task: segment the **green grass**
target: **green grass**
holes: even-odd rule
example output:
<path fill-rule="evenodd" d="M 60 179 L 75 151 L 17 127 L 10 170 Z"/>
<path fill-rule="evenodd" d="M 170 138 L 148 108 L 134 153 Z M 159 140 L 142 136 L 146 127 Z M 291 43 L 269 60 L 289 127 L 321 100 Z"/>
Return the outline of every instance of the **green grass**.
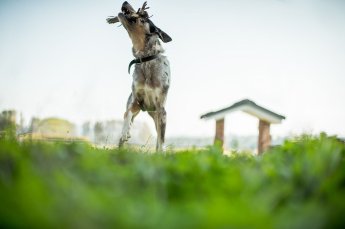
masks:
<path fill-rule="evenodd" d="M 149 154 L 131 150 L 109 150 L 95 149 L 85 144 L 18 143 L 12 140 L 0 139 L 0 228 L 266 228 L 345 228 L 345 146 L 334 139 L 322 135 L 318 137 L 305 136 L 286 142 L 281 146 L 259 157 L 237 154 L 229 157 L 223 156 L 217 148 L 210 147 L 206 150 L 195 150 L 164 154 Z"/>

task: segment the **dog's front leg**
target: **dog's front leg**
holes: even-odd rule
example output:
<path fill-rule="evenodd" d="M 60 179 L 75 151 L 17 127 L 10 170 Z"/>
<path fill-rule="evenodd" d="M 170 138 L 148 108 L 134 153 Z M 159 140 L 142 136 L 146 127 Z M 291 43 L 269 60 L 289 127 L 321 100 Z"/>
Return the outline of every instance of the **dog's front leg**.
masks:
<path fill-rule="evenodd" d="M 121 137 L 119 141 L 119 147 L 122 147 L 125 142 L 130 138 L 130 129 L 134 119 L 137 114 L 139 113 L 140 109 L 139 105 L 132 97 L 132 95 L 131 95 L 128 100 L 127 105 L 127 110 L 124 115 L 124 120 Z"/>
<path fill-rule="evenodd" d="M 119 147 L 122 147 L 125 142 L 130 138 L 130 134 L 131 120 L 133 116 L 132 112 L 130 111 L 126 111 L 125 115 L 124 120 L 122 131 L 121 137 L 119 143 Z"/>

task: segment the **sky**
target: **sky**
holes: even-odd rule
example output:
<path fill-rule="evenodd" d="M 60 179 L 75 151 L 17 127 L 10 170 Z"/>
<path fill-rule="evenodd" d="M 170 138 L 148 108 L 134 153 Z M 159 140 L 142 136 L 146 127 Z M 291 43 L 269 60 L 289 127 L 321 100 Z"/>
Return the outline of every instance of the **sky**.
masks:
<path fill-rule="evenodd" d="M 174 1 L 148 0 L 150 14 L 154 23 L 172 37 L 173 41 L 163 45 L 171 65 L 172 78 L 166 108 L 168 114 L 167 137 L 180 136 L 213 136 L 215 122 L 200 120 L 200 114 L 226 107 L 243 99 L 249 99 L 260 105 L 286 117 L 282 124 L 272 125 L 270 134 L 277 136 L 325 131 L 330 134 L 345 135 L 345 0 L 256 0 Z M 125 105 L 131 89 L 131 77 L 127 72 L 128 63 L 133 59 L 129 37 L 123 27 L 107 24 L 105 19 L 119 12 L 123 1 L 59 0 L 0 0 L 0 110 L 13 109 L 22 112 L 27 124 L 32 117 L 61 117 L 80 125 L 86 121 L 121 119 L 125 110 Z M 225 134 L 250 135 L 257 134 L 258 120 L 244 113 L 236 112 L 226 116 Z M 140 113 L 137 120 L 147 122 L 153 130 L 153 122 L 146 113 Z M 139 8 L 143 1 L 130 1 L 134 8 Z"/>

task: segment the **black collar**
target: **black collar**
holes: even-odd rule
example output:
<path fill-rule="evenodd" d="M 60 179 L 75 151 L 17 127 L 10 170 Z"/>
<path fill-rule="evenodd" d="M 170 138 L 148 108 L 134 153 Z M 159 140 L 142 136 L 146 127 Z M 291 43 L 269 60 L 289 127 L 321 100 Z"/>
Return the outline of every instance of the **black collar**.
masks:
<path fill-rule="evenodd" d="M 153 55 L 151 56 L 140 58 L 135 59 L 130 62 L 128 68 L 128 73 L 130 73 L 130 69 L 133 64 L 137 64 L 142 63 L 153 60 L 159 57 L 159 55 Z"/>

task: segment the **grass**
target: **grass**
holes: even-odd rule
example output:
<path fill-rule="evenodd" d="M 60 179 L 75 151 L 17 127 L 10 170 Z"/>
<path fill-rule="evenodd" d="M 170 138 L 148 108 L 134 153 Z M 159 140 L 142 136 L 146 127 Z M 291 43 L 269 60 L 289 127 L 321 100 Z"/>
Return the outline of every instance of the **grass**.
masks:
<path fill-rule="evenodd" d="M 149 154 L 129 149 L 119 150 L 108 150 L 96 149 L 85 144 L 22 143 L 9 139 L 0 139 L 0 228 L 283 228 L 344 228 L 345 224 L 345 146 L 334 139 L 323 135 L 316 137 L 304 136 L 291 140 L 263 155 L 255 157 L 247 154 L 235 154 L 231 156 L 224 156 L 216 147 L 210 147 L 206 150 L 194 150 L 163 154 Z"/>

